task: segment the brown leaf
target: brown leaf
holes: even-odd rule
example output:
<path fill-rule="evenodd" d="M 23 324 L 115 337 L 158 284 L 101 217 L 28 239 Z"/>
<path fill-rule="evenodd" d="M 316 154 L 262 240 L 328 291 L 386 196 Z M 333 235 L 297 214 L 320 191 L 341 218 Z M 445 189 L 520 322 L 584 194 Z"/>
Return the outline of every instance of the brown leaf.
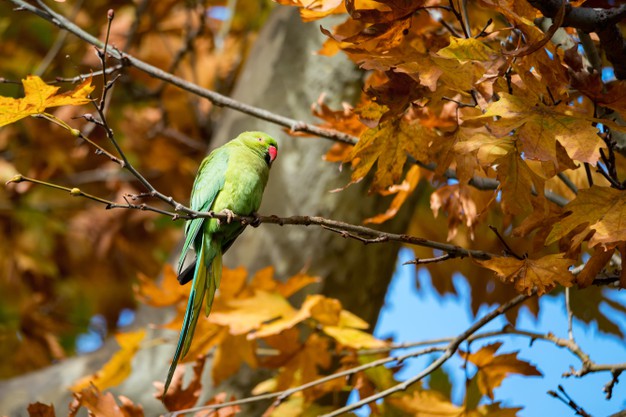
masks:
<path fill-rule="evenodd" d="M 576 282 L 580 288 L 585 288 L 592 284 L 594 280 L 607 264 L 610 260 L 615 250 L 605 250 L 600 247 L 596 247 L 593 254 L 587 261 L 583 269 L 576 277 Z"/>
<path fill-rule="evenodd" d="M 480 191 L 475 188 L 465 184 L 458 183 L 441 187 L 431 194 L 430 205 L 436 218 L 440 210 L 446 213 L 448 217 L 448 233 L 447 240 L 453 239 L 456 235 L 459 224 L 465 224 L 469 231 L 472 239 L 474 238 L 474 229 L 489 206 L 495 199 L 495 193 L 492 191 Z"/>
<path fill-rule="evenodd" d="M 542 373 L 534 366 L 527 362 L 517 358 L 517 352 L 505 354 L 496 355 L 497 350 L 501 347 L 502 342 L 497 342 L 483 347 L 476 352 L 470 353 L 459 351 L 461 357 L 474 364 L 477 368 L 478 386 L 481 392 L 493 400 L 493 390 L 501 385 L 502 381 L 510 374 L 516 374 L 530 376 L 542 376 Z"/>
<path fill-rule="evenodd" d="M 35 402 L 37 403 L 32 403 L 28 405 L 27 412 L 28 410 L 29 417 L 55 417 L 54 405 L 47 405 L 40 402 Z"/>
<path fill-rule="evenodd" d="M 564 237 L 579 227 L 584 227 L 585 234 L 590 232 L 589 247 L 600 245 L 605 248 L 613 248 L 620 242 L 626 241 L 626 193 L 610 187 L 593 186 L 587 189 L 580 190 L 576 198 L 565 206 L 565 211 L 571 213 L 555 224 L 546 240 L 546 244 L 550 244 Z"/>
<path fill-rule="evenodd" d="M 187 387 L 183 388 L 182 384 L 184 375 L 186 369 L 184 365 L 178 367 L 175 375 L 164 399 L 163 394 L 164 384 L 160 382 L 155 383 L 157 390 L 155 397 L 163 402 L 168 411 L 174 411 L 194 407 L 196 404 L 202 392 L 202 374 L 206 361 L 206 355 L 199 355 L 196 360 L 193 367 L 193 376 Z"/>
<path fill-rule="evenodd" d="M 558 284 L 568 287 L 573 284 L 574 277 L 568 268 L 576 262 L 570 259 L 565 259 L 562 254 L 548 255 L 536 260 L 525 258 L 520 260 L 513 257 L 499 257 L 477 262 L 485 268 L 493 270 L 503 282 L 513 282 L 518 293 L 530 294 L 535 287 L 539 296 L 552 290 Z"/>
<path fill-rule="evenodd" d="M 117 403 L 112 393 L 101 393 L 95 386 L 91 385 L 78 393 L 74 394 L 79 406 L 83 406 L 88 409 L 90 415 L 97 417 L 143 417 L 143 411 L 141 407 L 131 407 L 127 399 L 123 400 L 124 405 L 121 408 Z M 134 414 L 125 414 L 131 412 Z"/>
<path fill-rule="evenodd" d="M 593 126 L 589 116 L 575 113 L 572 108 L 565 105 L 555 106 L 548 106 L 531 97 L 517 96 L 501 93 L 500 100 L 491 103 L 484 114 L 473 118 L 487 121 L 496 134 L 501 136 L 508 135 L 512 130 L 517 129 L 517 136 L 522 144 L 522 150 L 526 158 L 536 160 L 553 162 L 555 169 L 575 168 L 570 159 L 595 165 L 599 158 L 599 150 L 604 144 L 598 133 L 597 128 Z M 557 141 L 565 149 L 558 148 Z M 499 118 L 493 121 L 494 116 Z"/>

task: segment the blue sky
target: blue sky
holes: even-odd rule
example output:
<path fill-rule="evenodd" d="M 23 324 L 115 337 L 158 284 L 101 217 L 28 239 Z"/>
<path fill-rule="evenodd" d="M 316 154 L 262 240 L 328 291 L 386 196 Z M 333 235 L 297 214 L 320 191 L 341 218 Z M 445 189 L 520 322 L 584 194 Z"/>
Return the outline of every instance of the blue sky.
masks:
<path fill-rule="evenodd" d="M 520 351 L 518 357 L 535 365 L 545 375 L 541 377 L 509 376 L 495 392 L 495 401 L 501 401 L 508 406 L 524 406 L 518 415 L 522 417 L 560 415 L 575 415 L 572 410 L 556 399 L 546 394 L 547 390 L 557 390 L 559 383 L 575 401 L 593 416 L 605 416 L 626 408 L 626 382 L 615 385 L 612 401 L 606 401 L 602 388 L 611 379 L 608 373 L 590 374 L 582 378 L 564 378 L 560 376 L 572 366 L 578 370 L 580 363 L 577 358 L 568 351 L 539 340 L 530 348 L 528 338 L 517 336 L 507 336 L 498 339 L 505 342 L 497 353 Z M 403 266 L 402 262 L 414 259 L 411 250 L 403 249 L 400 253 L 397 269 L 387 295 L 385 305 L 374 333 L 379 337 L 393 336 L 395 341 L 416 341 L 455 336 L 470 326 L 473 320 L 469 304 L 469 287 L 463 277 L 456 277 L 454 282 L 459 295 L 439 297 L 433 289 L 427 271 L 417 274 L 413 265 Z M 626 362 L 626 344 L 616 337 L 601 334 L 594 323 L 590 326 L 574 321 L 574 336 L 579 345 L 598 363 L 617 363 Z M 523 308 L 517 323 L 519 329 L 546 333 L 550 331 L 561 337 L 567 337 L 567 321 L 563 297 L 544 297 L 540 300 L 541 306 L 538 321 Z M 453 382 L 453 401 L 460 403 L 464 395 L 464 373 L 461 360 L 456 357 L 443 366 Z M 396 377 L 402 380 L 410 377 L 423 369 L 435 356 L 430 356 L 408 361 Z M 499 330 L 507 323 L 504 318 L 500 317 L 481 330 Z M 615 299 L 626 304 L 626 292 L 621 291 Z M 496 339 L 472 343 L 473 350 Z M 420 282 L 421 291 L 417 292 L 415 283 L 416 277 Z M 489 309 L 481 309 L 477 315 L 482 316 Z M 626 333 L 626 323 L 617 321 Z M 367 410 L 360 410 L 360 415 L 367 415 Z"/>

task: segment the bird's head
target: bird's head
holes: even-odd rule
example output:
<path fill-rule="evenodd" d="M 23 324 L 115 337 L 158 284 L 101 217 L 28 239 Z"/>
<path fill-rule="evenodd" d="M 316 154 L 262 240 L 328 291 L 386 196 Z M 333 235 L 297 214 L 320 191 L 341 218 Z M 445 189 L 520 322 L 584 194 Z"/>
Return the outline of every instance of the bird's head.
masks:
<path fill-rule="evenodd" d="M 252 131 L 254 132 L 245 132 L 239 135 L 238 139 L 240 139 L 243 143 L 245 145 L 261 153 L 269 166 L 271 166 L 272 162 L 276 159 L 278 151 L 278 146 L 276 140 L 264 132 Z"/>

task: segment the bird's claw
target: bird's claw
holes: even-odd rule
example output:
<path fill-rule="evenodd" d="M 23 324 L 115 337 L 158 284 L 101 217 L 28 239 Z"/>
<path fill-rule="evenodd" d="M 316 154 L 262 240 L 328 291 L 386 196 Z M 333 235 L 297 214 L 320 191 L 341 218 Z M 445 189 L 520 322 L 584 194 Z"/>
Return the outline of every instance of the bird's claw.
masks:
<path fill-rule="evenodd" d="M 235 216 L 235 213 L 232 211 L 228 209 L 224 209 L 218 214 L 223 215 L 227 216 L 226 217 L 226 224 L 231 224 L 232 221 Z M 222 223 L 222 219 L 218 219 L 218 224 L 221 225 Z"/>

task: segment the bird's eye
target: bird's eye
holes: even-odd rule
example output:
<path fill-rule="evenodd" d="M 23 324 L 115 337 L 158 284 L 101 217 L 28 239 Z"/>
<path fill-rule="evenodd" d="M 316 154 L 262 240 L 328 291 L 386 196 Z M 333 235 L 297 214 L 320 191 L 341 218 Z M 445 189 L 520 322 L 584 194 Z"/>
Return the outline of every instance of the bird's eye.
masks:
<path fill-rule="evenodd" d="M 259 137 L 256 139 L 260 142 L 261 142 L 264 140 L 260 137 Z"/>

